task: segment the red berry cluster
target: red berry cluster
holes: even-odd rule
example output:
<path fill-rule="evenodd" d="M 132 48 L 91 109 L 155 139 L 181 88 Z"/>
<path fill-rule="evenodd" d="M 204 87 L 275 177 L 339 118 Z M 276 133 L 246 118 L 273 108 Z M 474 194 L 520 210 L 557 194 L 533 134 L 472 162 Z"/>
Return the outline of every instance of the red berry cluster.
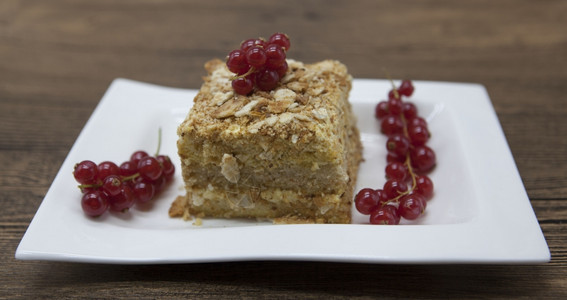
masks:
<path fill-rule="evenodd" d="M 399 88 L 394 88 L 389 92 L 387 101 L 382 101 L 377 104 L 375 111 L 375 117 L 380 120 L 381 132 L 388 137 L 386 145 L 387 151 L 387 164 L 385 171 L 387 180 L 382 189 L 365 188 L 359 191 L 355 197 L 355 206 L 360 213 L 370 216 L 370 224 L 399 224 L 402 217 L 408 220 L 414 220 L 424 213 L 428 201 L 433 195 L 433 182 L 426 174 L 436 165 L 436 156 L 434 151 L 426 144 L 430 136 L 426 120 L 418 116 L 417 108 L 413 103 L 402 100 L 402 96 L 409 97 L 414 93 L 414 87 L 411 81 L 403 80 Z"/>
<path fill-rule="evenodd" d="M 136 151 L 131 155 L 130 160 L 123 162 L 120 166 L 110 161 L 105 161 L 97 164 L 89 160 L 85 160 L 75 165 L 73 174 L 83 194 L 81 202 L 82 209 L 88 216 L 95 217 L 100 216 L 108 210 L 122 212 L 126 211 L 136 203 L 146 203 L 153 199 L 155 195 L 165 187 L 166 183 L 173 178 L 175 168 L 168 156 L 162 155 L 151 156 L 143 151 Z"/>
<path fill-rule="evenodd" d="M 237 75 L 232 79 L 232 86 L 235 92 L 242 95 L 248 95 L 255 87 L 260 90 L 265 91 L 273 90 L 287 71 L 288 67 L 286 60 L 286 52 L 290 47 L 290 41 L 288 36 L 282 33 L 274 33 L 267 41 L 261 38 L 255 39 L 249 39 L 242 42 L 239 49 L 234 50 L 230 52 L 227 58 L 226 64 L 229 70 Z"/>

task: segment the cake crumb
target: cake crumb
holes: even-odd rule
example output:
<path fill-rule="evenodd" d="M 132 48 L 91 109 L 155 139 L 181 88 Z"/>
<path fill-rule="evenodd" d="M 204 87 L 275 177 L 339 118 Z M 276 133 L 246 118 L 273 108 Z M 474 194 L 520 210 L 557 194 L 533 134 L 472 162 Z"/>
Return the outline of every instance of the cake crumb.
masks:
<path fill-rule="evenodd" d="M 186 196 L 178 196 L 174 201 L 171 206 L 168 212 L 169 216 L 173 218 L 179 217 L 183 217 L 186 210 Z"/>

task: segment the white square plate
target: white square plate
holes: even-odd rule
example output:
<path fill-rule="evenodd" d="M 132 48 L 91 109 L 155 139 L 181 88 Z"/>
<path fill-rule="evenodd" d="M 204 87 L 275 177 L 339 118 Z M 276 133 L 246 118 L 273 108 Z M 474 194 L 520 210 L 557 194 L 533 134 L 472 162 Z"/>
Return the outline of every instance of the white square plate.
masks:
<path fill-rule="evenodd" d="M 353 211 L 353 224 L 333 225 L 274 225 L 270 223 L 245 220 L 204 219 L 202 226 L 195 226 L 192 222 L 169 218 L 167 212 L 172 200 L 184 193 L 176 147 L 176 129 L 189 110 L 196 91 L 164 87 L 117 78 L 113 83 L 95 110 L 72 148 L 27 230 L 16 252 L 16 259 L 128 264 L 181 263 L 256 260 L 297 260 L 378 263 L 540 263 L 549 261 L 550 253 L 529 201 L 505 138 L 484 86 L 468 84 L 415 81 L 416 92 L 410 99 L 428 121 L 432 137 L 428 143 L 437 153 L 437 167 L 430 175 L 435 185 L 435 196 L 428 204 L 426 214 L 416 221 L 397 226 L 368 226 L 368 218 Z M 110 160 L 119 163 L 129 158 L 131 153 L 140 149 L 152 154 L 157 147 L 158 127 L 163 131 L 161 153 L 169 155 L 177 167 L 174 181 L 149 210 L 132 209 L 126 214 L 108 214 L 96 219 L 85 217 L 80 206 L 80 193 L 72 176 L 74 164 L 85 159 L 96 161 Z M 359 121 L 365 159 L 360 170 L 357 190 L 364 187 L 380 187 L 384 184 L 385 144 L 386 138 L 380 134 L 378 122 L 373 117 L 375 103 L 385 97 L 392 85 L 387 81 L 358 79 L 354 83 L 350 98 Z"/>

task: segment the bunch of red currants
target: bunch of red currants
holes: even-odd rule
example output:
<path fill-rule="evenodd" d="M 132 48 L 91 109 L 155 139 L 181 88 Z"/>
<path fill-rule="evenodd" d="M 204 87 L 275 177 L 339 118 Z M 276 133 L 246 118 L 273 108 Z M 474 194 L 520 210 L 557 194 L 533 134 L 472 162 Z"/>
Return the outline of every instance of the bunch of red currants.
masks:
<path fill-rule="evenodd" d="M 239 49 L 234 50 L 229 53 L 226 63 L 228 69 L 237 75 L 232 80 L 232 86 L 235 92 L 241 95 L 246 95 L 253 91 L 254 87 L 263 91 L 269 91 L 276 88 L 280 80 L 285 74 L 288 68 L 286 60 L 286 52 L 290 47 L 290 41 L 288 36 L 282 33 L 274 33 L 267 41 L 261 38 L 255 39 L 249 39 L 242 42 Z"/>
<path fill-rule="evenodd" d="M 131 155 L 130 160 L 123 162 L 120 166 L 110 161 L 105 161 L 97 164 L 89 160 L 85 160 L 75 165 L 73 174 L 83 194 L 81 201 L 81 205 L 85 214 L 92 217 L 97 217 L 103 214 L 108 210 L 120 212 L 126 211 L 137 203 L 148 203 L 156 194 L 160 192 L 173 177 L 175 168 L 168 156 L 162 155 L 150 156 L 144 151 L 136 151 Z"/>
<path fill-rule="evenodd" d="M 375 116 L 380 122 L 381 132 L 388 137 L 386 144 L 387 153 L 387 164 L 385 171 L 387 180 L 382 189 L 362 188 L 355 197 L 355 206 L 360 213 L 371 216 L 369 220 L 371 224 L 399 224 L 401 218 L 409 220 L 415 220 L 424 213 L 427 203 L 433 196 L 433 182 L 426 174 L 430 172 L 436 164 L 436 156 L 434 151 L 426 145 L 430 137 L 427 122 L 422 117 L 418 116 L 417 107 L 411 102 L 403 101 L 401 97 L 410 97 L 414 91 L 414 87 L 411 81 L 404 79 L 398 89 L 394 87 L 389 93 L 387 101 L 382 101 L 377 104 L 375 111 Z"/>

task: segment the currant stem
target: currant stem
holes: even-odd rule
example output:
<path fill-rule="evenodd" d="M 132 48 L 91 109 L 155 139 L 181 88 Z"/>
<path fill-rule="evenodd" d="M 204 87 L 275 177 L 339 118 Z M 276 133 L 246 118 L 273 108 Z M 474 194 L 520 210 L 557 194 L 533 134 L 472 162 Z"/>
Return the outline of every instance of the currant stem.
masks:
<path fill-rule="evenodd" d="M 404 126 L 403 125 L 403 130 L 404 136 L 408 138 L 409 140 L 409 134 L 408 130 L 407 121 L 403 113 L 404 112 L 400 113 L 400 117 L 402 121 Z M 410 145 L 411 147 L 411 142 Z"/>
<path fill-rule="evenodd" d="M 389 80 L 392 85 L 392 89 L 395 97 L 399 99 L 401 99 L 401 98 L 396 87 L 394 82 L 386 68 L 383 68 L 385 73 L 386 73 L 387 79 Z"/>
<path fill-rule="evenodd" d="M 257 70 L 253 67 L 250 67 L 250 68 L 246 73 L 239 75 L 234 76 L 228 79 L 232 81 L 237 79 L 239 78 L 243 78 L 255 72 Z"/>
<path fill-rule="evenodd" d="M 417 181 L 415 171 L 414 173 L 413 168 L 411 165 L 411 161 L 409 153 L 408 153 L 406 157 L 406 159 L 405 163 L 408 169 L 408 173 L 409 172 L 412 179 L 412 185 L 410 189 L 408 189 L 408 194 L 412 192 L 415 188 L 417 184 Z"/>
<path fill-rule="evenodd" d="M 122 179 L 123 183 L 125 181 L 130 181 L 135 179 L 140 176 L 140 173 L 138 172 L 134 174 L 129 176 L 123 177 Z"/>
<path fill-rule="evenodd" d="M 161 146 L 162 134 L 162 130 L 160 126 L 158 129 L 158 143 L 156 152 L 155 156 L 157 157 L 159 154 Z"/>
<path fill-rule="evenodd" d="M 80 189 L 87 188 L 97 188 L 102 187 L 102 184 L 97 183 L 95 184 L 82 184 L 78 185 L 79 190 Z"/>

